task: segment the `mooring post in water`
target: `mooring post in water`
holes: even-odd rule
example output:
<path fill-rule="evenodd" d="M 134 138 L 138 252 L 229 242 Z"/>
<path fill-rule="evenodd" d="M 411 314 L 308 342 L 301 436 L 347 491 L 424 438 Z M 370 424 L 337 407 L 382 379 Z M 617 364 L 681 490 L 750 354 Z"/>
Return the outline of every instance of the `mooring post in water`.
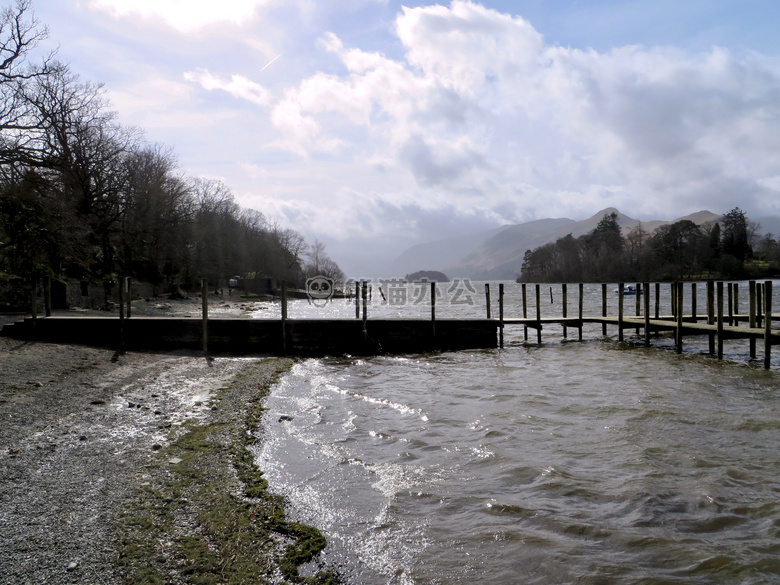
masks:
<path fill-rule="evenodd" d="M 674 302 L 677 310 L 676 315 L 676 353 L 681 354 L 683 350 L 683 312 L 682 310 L 684 298 L 684 288 L 682 282 L 677 282 L 673 284 L 674 297 L 675 301 Z"/>
<path fill-rule="evenodd" d="M 756 283 L 756 327 L 760 328 L 762 325 L 763 315 L 762 317 L 763 303 L 763 292 L 764 288 L 762 283 Z"/>
<path fill-rule="evenodd" d="M 202 309 L 202 344 L 204 353 L 208 353 L 208 286 L 207 281 L 204 277 L 201 281 Z M 286 283 L 283 281 L 282 285 L 284 290 Z"/>
<path fill-rule="evenodd" d="M 641 316 L 641 300 L 642 288 L 641 283 L 636 283 L 635 290 L 636 290 L 635 301 L 635 315 L 637 318 Z M 640 333 L 640 327 L 638 324 L 634 333 L 638 336 Z"/>
<path fill-rule="evenodd" d="M 645 345 L 649 347 L 650 345 L 650 283 L 646 281 L 643 285 L 644 303 L 644 335 Z"/>
<path fill-rule="evenodd" d="M 282 349 L 283 353 L 287 353 L 287 325 L 286 325 L 288 314 L 287 307 L 287 284 L 286 280 L 281 280 L 281 295 L 280 299 L 281 303 L 281 318 L 282 340 Z"/>
<path fill-rule="evenodd" d="M 432 335 L 435 339 L 436 333 L 435 327 L 436 317 L 436 281 L 432 281 L 430 286 L 431 292 L 431 311 L 432 331 Z"/>
<path fill-rule="evenodd" d="M 770 369 L 771 353 L 771 339 L 772 317 L 772 290 L 773 282 L 768 280 L 764 283 L 765 315 L 764 346 L 764 369 Z"/>
<path fill-rule="evenodd" d="M 752 280 L 748 282 L 749 292 L 749 314 L 748 318 L 749 328 L 756 328 L 756 281 Z M 755 338 L 751 337 L 749 342 L 750 348 L 750 358 L 755 360 L 756 354 L 756 345 Z"/>
<path fill-rule="evenodd" d="M 499 346 L 502 350 L 504 346 L 504 306 L 503 302 L 504 296 L 504 284 L 499 282 Z"/>
<path fill-rule="evenodd" d="M 44 305 L 45 313 L 46 317 L 50 317 L 52 312 L 51 297 L 51 276 L 46 275 L 43 282 L 44 294 Z"/>
<path fill-rule="evenodd" d="M 563 283 L 562 285 L 562 315 L 563 319 L 567 319 L 567 307 L 568 303 L 567 294 L 567 284 Z M 563 327 L 563 338 L 567 340 L 567 327 L 564 320 Z"/>
<path fill-rule="evenodd" d="M 728 323 L 730 326 L 734 324 L 734 320 L 733 303 L 733 283 L 727 283 L 727 301 Z"/>
<path fill-rule="evenodd" d="M 694 324 L 698 322 L 697 311 L 697 283 L 693 282 L 691 284 L 691 320 Z"/>
<path fill-rule="evenodd" d="M 624 338 L 623 326 L 624 310 L 624 283 L 618 283 L 618 293 L 619 297 L 618 302 L 618 340 L 623 342 Z"/>
<path fill-rule="evenodd" d="M 734 315 L 732 324 L 736 326 L 738 322 L 737 314 L 739 316 L 739 290 L 738 283 L 732 283 L 733 297 L 733 313 Z"/>
<path fill-rule="evenodd" d="M 660 317 L 660 296 L 661 289 L 660 282 L 655 282 L 655 318 L 657 321 Z"/>
<path fill-rule="evenodd" d="M 717 356 L 718 360 L 723 360 L 723 354 L 724 310 L 724 289 L 722 281 L 717 281 L 717 291 L 716 295 L 717 301 Z"/>
<path fill-rule="evenodd" d="M 607 283 L 602 283 L 602 317 L 607 318 Z M 607 325 L 605 320 L 602 324 L 602 335 L 605 336 L 607 335 Z"/>
<path fill-rule="evenodd" d="M 675 281 L 670 283 L 670 296 L 671 310 L 671 314 L 675 319 L 677 316 L 677 291 L 678 283 L 679 282 Z"/>
<path fill-rule="evenodd" d="M 579 309 L 578 313 L 579 323 L 579 333 L 578 337 L 579 341 L 583 341 L 583 320 L 584 298 L 584 284 L 579 282 Z"/>
<path fill-rule="evenodd" d="M 526 283 L 521 283 L 522 295 L 522 310 L 523 318 L 527 320 L 527 288 Z M 527 325 L 524 325 L 524 341 L 528 341 L 528 329 Z"/>
<path fill-rule="evenodd" d="M 707 282 L 707 325 L 715 325 L 715 285 L 713 280 L 709 279 Z M 709 342 L 709 354 L 713 356 L 716 352 L 715 347 L 715 334 L 711 332 L 708 334 Z"/>
<path fill-rule="evenodd" d="M 491 319 L 491 306 L 490 291 L 490 287 L 489 283 L 485 283 L 485 287 L 486 309 L 486 313 L 487 319 Z"/>
<path fill-rule="evenodd" d="M 120 276 L 118 286 L 119 321 L 119 353 L 124 355 L 125 349 L 124 322 L 125 318 L 123 298 L 123 287 L 124 279 Z"/>
<path fill-rule="evenodd" d="M 362 319 L 364 334 L 367 334 L 366 326 L 367 320 L 368 289 L 368 285 L 367 281 L 362 281 L 362 290 L 361 294 L 362 298 Z"/>
<path fill-rule="evenodd" d="M 541 319 L 540 296 L 540 284 L 535 284 L 536 304 L 536 309 L 537 331 L 537 343 L 540 344 L 542 343 L 542 333 L 541 335 L 542 328 Z"/>

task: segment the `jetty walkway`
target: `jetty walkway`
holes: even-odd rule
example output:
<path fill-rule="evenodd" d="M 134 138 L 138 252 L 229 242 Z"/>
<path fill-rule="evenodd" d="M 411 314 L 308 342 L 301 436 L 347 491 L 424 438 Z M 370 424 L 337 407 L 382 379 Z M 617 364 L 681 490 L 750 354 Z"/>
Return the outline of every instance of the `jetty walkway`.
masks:
<path fill-rule="evenodd" d="M 541 285 L 522 284 L 521 305 L 513 304 L 512 311 L 522 316 L 505 316 L 503 282 L 492 286 L 497 303 L 491 301 L 490 283 L 485 285 L 485 318 L 440 319 L 436 314 L 436 283 L 431 283 L 430 319 L 368 319 L 367 283 L 357 283 L 354 319 L 288 319 L 286 286 L 282 286 L 279 319 L 208 318 L 208 294 L 203 295 L 202 318 L 125 317 L 124 302 L 119 300 L 119 317 L 32 316 L 2 328 L 2 335 L 20 339 L 112 347 L 120 351 L 188 349 L 216 353 L 248 354 L 339 355 L 369 355 L 503 347 L 506 327 L 523 327 L 523 343 L 531 343 L 528 330 L 536 330 L 536 343 L 541 344 L 544 331 L 560 328 L 565 339 L 572 329 L 582 341 L 584 325 L 601 325 L 601 336 L 615 335 L 621 342 L 627 330 L 635 331 L 633 339 L 651 346 L 653 337 L 662 332 L 672 332 L 676 351 L 682 353 L 685 338 L 707 336 L 709 343 L 709 353 L 722 360 L 725 340 L 745 340 L 749 345 L 751 359 L 756 359 L 757 346 L 761 347 L 765 369 L 770 367 L 772 345 L 780 344 L 780 328 L 773 328 L 780 315 L 772 311 L 772 281 L 763 282 L 749 281 L 747 288 L 747 311 L 740 311 L 739 289 L 736 283 L 708 281 L 704 283 L 637 283 L 632 296 L 623 294 L 628 290 L 622 282 L 617 285 L 617 314 L 609 314 L 608 301 L 611 286 L 601 282 L 602 301 L 600 315 L 584 314 L 583 284 L 559 284 L 562 301 L 560 316 L 541 316 Z M 699 314 L 696 304 L 696 286 L 706 285 L 706 308 Z M 670 312 L 660 314 L 661 284 L 669 289 Z M 569 302 L 569 289 L 574 289 L 573 302 Z M 495 303 L 498 307 L 498 315 L 491 314 Z"/>

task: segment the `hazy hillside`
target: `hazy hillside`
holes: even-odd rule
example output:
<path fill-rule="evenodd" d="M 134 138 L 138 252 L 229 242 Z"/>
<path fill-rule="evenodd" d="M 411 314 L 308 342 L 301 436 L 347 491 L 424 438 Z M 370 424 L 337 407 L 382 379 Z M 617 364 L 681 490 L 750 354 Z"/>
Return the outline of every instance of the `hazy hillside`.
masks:
<path fill-rule="evenodd" d="M 387 277 L 402 277 L 407 274 L 421 270 L 437 270 L 442 271 L 442 267 L 456 264 L 462 258 L 467 255 L 483 243 L 502 231 L 514 226 L 504 226 L 499 228 L 431 242 L 413 246 L 407 249 L 390 264 L 385 270 Z"/>
<path fill-rule="evenodd" d="M 403 274 L 423 268 L 441 270 L 452 278 L 467 277 L 474 279 L 514 279 L 520 272 L 525 252 L 571 234 L 576 238 L 592 231 L 605 214 L 617 213 L 619 224 L 625 234 L 638 225 L 639 221 L 621 213 L 616 208 L 607 208 L 584 220 L 579 221 L 563 218 L 537 220 L 517 225 L 505 226 L 496 230 L 418 245 L 409 248 L 392 263 L 388 270 L 389 274 Z M 686 219 L 699 225 L 719 219 L 721 215 L 706 211 L 701 211 L 668 221 L 655 220 L 640 223 L 649 234 L 662 225 Z M 775 218 L 765 218 L 768 224 L 780 231 L 780 221 Z M 770 231 L 762 223 L 761 234 Z"/>

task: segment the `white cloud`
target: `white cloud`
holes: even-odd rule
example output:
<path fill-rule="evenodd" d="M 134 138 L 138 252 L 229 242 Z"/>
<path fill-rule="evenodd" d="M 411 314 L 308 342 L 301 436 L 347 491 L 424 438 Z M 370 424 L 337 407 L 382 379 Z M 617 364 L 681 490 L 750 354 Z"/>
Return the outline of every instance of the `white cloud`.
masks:
<path fill-rule="evenodd" d="M 207 69 L 200 68 L 193 71 L 184 73 L 184 78 L 188 81 L 196 83 L 208 91 L 221 90 L 226 92 L 236 98 L 245 100 L 260 106 L 268 106 L 271 101 L 271 93 L 261 85 L 241 75 L 232 75 L 230 80 L 224 80 L 210 73 Z"/>
<path fill-rule="evenodd" d="M 117 18 L 132 16 L 152 20 L 161 21 L 182 32 L 190 32 L 215 23 L 226 22 L 238 25 L 245 24 L 252 19 L 258 9 L 268 4 L 271 0 L 228 0 L 217 3 L 206 0 L 89 0 L 89 5 L 92 9 L 106 12 Z"/>
<path fill-rule="evenodd" d="M 396 20 L 396 33 L 406 49 L 404 61 L 346 46 L 332 33 L 322 39 L 321 47 L 337 56 L 345 70 L 342 74 L 317 73 L 303 80 L 275 106 L 274 119 L 280 129 L 298 129 L 288 134 L 287 148 L 300 153 L 321 149 L 331 129 L 350 153 L 344 128 L 355 125 L 368 131 L 369 141 L 351 145 L 362 159 L 391 160 L 397 172 L 410 173 L 422 189 L 444 190 L 455 205 L 475 203 L 486 210 L 533 185 L 535 195 L 515 197 L 517 215 L 560 207 L 560 214 L 593 211 L 585 206 L 613 204 L 654 214 L 663 213 L 670 205 L 714 208 L 766 194 L 767 178 L 780 173 L 780 70 L 777 64 L 758 55 L 738 56 L 718 47 L 698 56 L 667 48 L 622 47 L 603 53 L 546 45 L 541 35 L 526 21 L 466 1 L 456 0 L 450 6 L 406 7 Z"/>

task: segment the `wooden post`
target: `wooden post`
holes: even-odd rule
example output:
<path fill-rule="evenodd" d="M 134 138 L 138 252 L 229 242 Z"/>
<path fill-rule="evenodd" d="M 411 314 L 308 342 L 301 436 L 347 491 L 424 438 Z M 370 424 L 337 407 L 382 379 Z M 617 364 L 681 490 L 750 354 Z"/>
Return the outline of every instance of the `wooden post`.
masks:
<path fill-rule="evenodd" d="M 565 320 L 567 317 L 567 284 L 562 284 L 562 316 Z M 563 338 L 567 340 L 567 327 L 564 320 L 563 329 Z"/>
<path fill-rule="evenodd" d="M 607 284 L 602 282 L 602 317 L 607 318 Z M 605 321 L 602 325 L 602 335 L 605 336 L 607 335 L 607 326 Z"/>
<path fill-rule="evenodd" d="M 584 284 L 579 282 L 579 309 L 578 313 L 579 323 L 579 333 L 578 338 L 581 342 L 583 338 L 583 320 L 584 298 Z"/>
<path fill-rule="evenodd" d="M 698 323 L 697 310 L 697 283 L 693 282 L 691 284 L 691 319 L 693 323 Z"/>
<path fill-rule="evenodd" d="M 619 297 L 618 302 L 618 340 L 623 342 L 624 338 L 623 326 L 624 310 L 624 283 L 618 283 L 618 293 Z"/>
<path fill-rule="evenodd" d="M 118 284 L 119 323 L 119 353 L 124 355 L 125 351 L 124 321 L 125 319 L 123 297 L 123 284 L 124 278 L 120 276 Z"/>
<path fill-rule="evenodd" d="M 749 290 L 749 314 L 748 316 L 749 328 L 756 328 L 756 282 L 752 280 L 748 282 Z M 750 348 L 750 358 L 755 360 L 756 354 L 756 345 L 755 338 L 751 337 L 749 342 Z"/>
<path fill-rule="evenodd" d="M 757 282 L 756 287 L 756 327 L 762 327 L 763 317 L 762 313 L 763 311 L 763 284 Z"/>
<path fill-rule="evenodd" d="M 287 284 L 286 280 L 281 280 L 280 302 L 281 318 L 282 340 L 282 352 L 286 354 L 288 345 L 287 340 L 287 324 L 286 324 L 288 316 L 287 293 Z"/>
<path fill-rule="evenodd" d="M 208 353 L 208 290 L 207 281 L 205 278 L 201 280 L 202 308 L 202 344 L 204 353 Z M 283 280 L 283 291 L 286 291 L 286 284 Z"/>
<path fill-rule="evenodd" d="M 717 284 L 717 356 L 718 360 L 723 360 L 723 329 L 724 325 L 723 321 L 724 311 L 724 289 L 722 281 L 718 281 Z"/>
<path fill-rule="evenodd" d="M 660 317 L 660 282 L 655 282 L 655 318 L 657 321 Z"/>
<path fill-rule="evenodd" d="M 33 328 L 35 328 L 37 320 L 37 277 L 33 276 L 31 282 L 31 287 L 30 291 L 31 299 L 31 313 Z"/>
<path fill-rule="evenodd" d="M 710 279 L 707 282 L 707 325 L 715 325 L 715 290 L 714 281 Z M 715 333 L 708 333 L 709 345 L 709 355 L 715 355 L 716 352 L 715 347 Z"/>
<path fill-rule="evenodd" d="M 499 346 L 502 350 L 504 346 L 504 306 L 503 302 L 504 296 L 504 284 L 499 282 Z"/>
<path fill-rule="evenodd" d="M 645 345 L 649 347 L 650 345 L 650 283 L 646 281 L 643 285 L 644 303 L 644 335 Z"/>
<path fill-rule="evenodd" d="M 485 283 L 485 291 L 486 305 L 486 309 L 487 319 L 491 319 L 491 306 L 490 291 L 490 287 L 489 283 Z"/>
<path fill-rule="evenodd" d="M 678 354 L 682 353 L 683 339 L 683 313 L 681 309 L 683 302 L 684 291 L 683 290 L 683 283 L 679 282 L 675 282 L 673 285 L 674 304 L 677 309 L 676 316 L 676 322 L 677 326 L 676 331 L 676 351 Z"/>
<path fill-rule="evenodd" d="M 542 327 L 541 320 L 540 297 L 540 285 L 536 283 L 535 287 L 536 297 L 536 307 L 537 331 L 537 343 L 540 344 L 542 343 L 542 338 L 541 333 Z"/>
<path fill-rule="evenodd" d="M 127 294 L 127 318 L 131 318 L 131 305 L 132 301 L 131 284 L 131 280 L 129 276 L 125 278 L 125 291 Z"/>
<path fill-rule="evenodd" d="M 51 293 L 51 276 L 45 276 L 43 281 L 44 295 L 44 302 L 45 316 L 50 317 L 52 312 Z"/>
<path fill-rule="evenodd" d="M 733 300 L 733 283 L 727 283 L 727 300 L 728 322 L 731 327 L 734 323 Z"/>
<path fill-rule="evenodd" d="M 523 318 L 527 320 L 527 288 L 526 283 L 522 283 L 521 287 L 522 291 L 522 310 Z M 524 341 L 528 341 L 528 329 L 527 325 L 524 325 Z"/>
<path fill-rule="evenodd" d="M 733 325 L 737 326 L 738 322 L 737 314 L 739 316 L 739 288 L 738 283 L 732 283 L 733 293 L 733 306 L 734 316 Z"/>
<path fill-rule="evenodd" d="M 361 286 L 360 282 L 356 280 L 355 285 L 355 299 L 356 319 L 360 319 L 361 295 Z"/>
<path fill-rule="evenodd" d="M 368 284 L 366 281 L 362 281 L 362 290 L 361 294 L 362 300 L 362 320 L 364 332 L 367 335 L 366 325 L 367 321 L 367 314 L 368 292 Z"/>
<path fill-rule="evenodd" d="M 431 281 L 431 311 L 432 331 L 432 335 L 435 339 L 436 335 L 436 330 L 435 326 L 436 320 L 436 281 Z M 380 289 L 381 292 L 381 286 Z"/>
<path fill-rule="evenodd" d="M 676 281 L 670 283 L 670 292 L 671 308 L 671 312 L 672 316 L 676 319 L 678 315 L 677 309 L 678 295 L 678 291 L 677 289 L 680 284 Z"/>
<path fill-rule="evenodd" d="M 765 322 L 764 345 L 764 368 L 769 370 L 771 359 L 771 339 L 772 317 L 772 281 L 767 280 L 764 285 L 765 289 L 764 293 L 765 305 Z"/>
<path fill-rule="evenodd" d="M 636 283 L 635 313 L 636 317 L 641 316 L 641 299 L 642 287 L 640 283 Z M 640 335 L 640 326 L 637 326 L 635 331 L 636 335 Z"/>

